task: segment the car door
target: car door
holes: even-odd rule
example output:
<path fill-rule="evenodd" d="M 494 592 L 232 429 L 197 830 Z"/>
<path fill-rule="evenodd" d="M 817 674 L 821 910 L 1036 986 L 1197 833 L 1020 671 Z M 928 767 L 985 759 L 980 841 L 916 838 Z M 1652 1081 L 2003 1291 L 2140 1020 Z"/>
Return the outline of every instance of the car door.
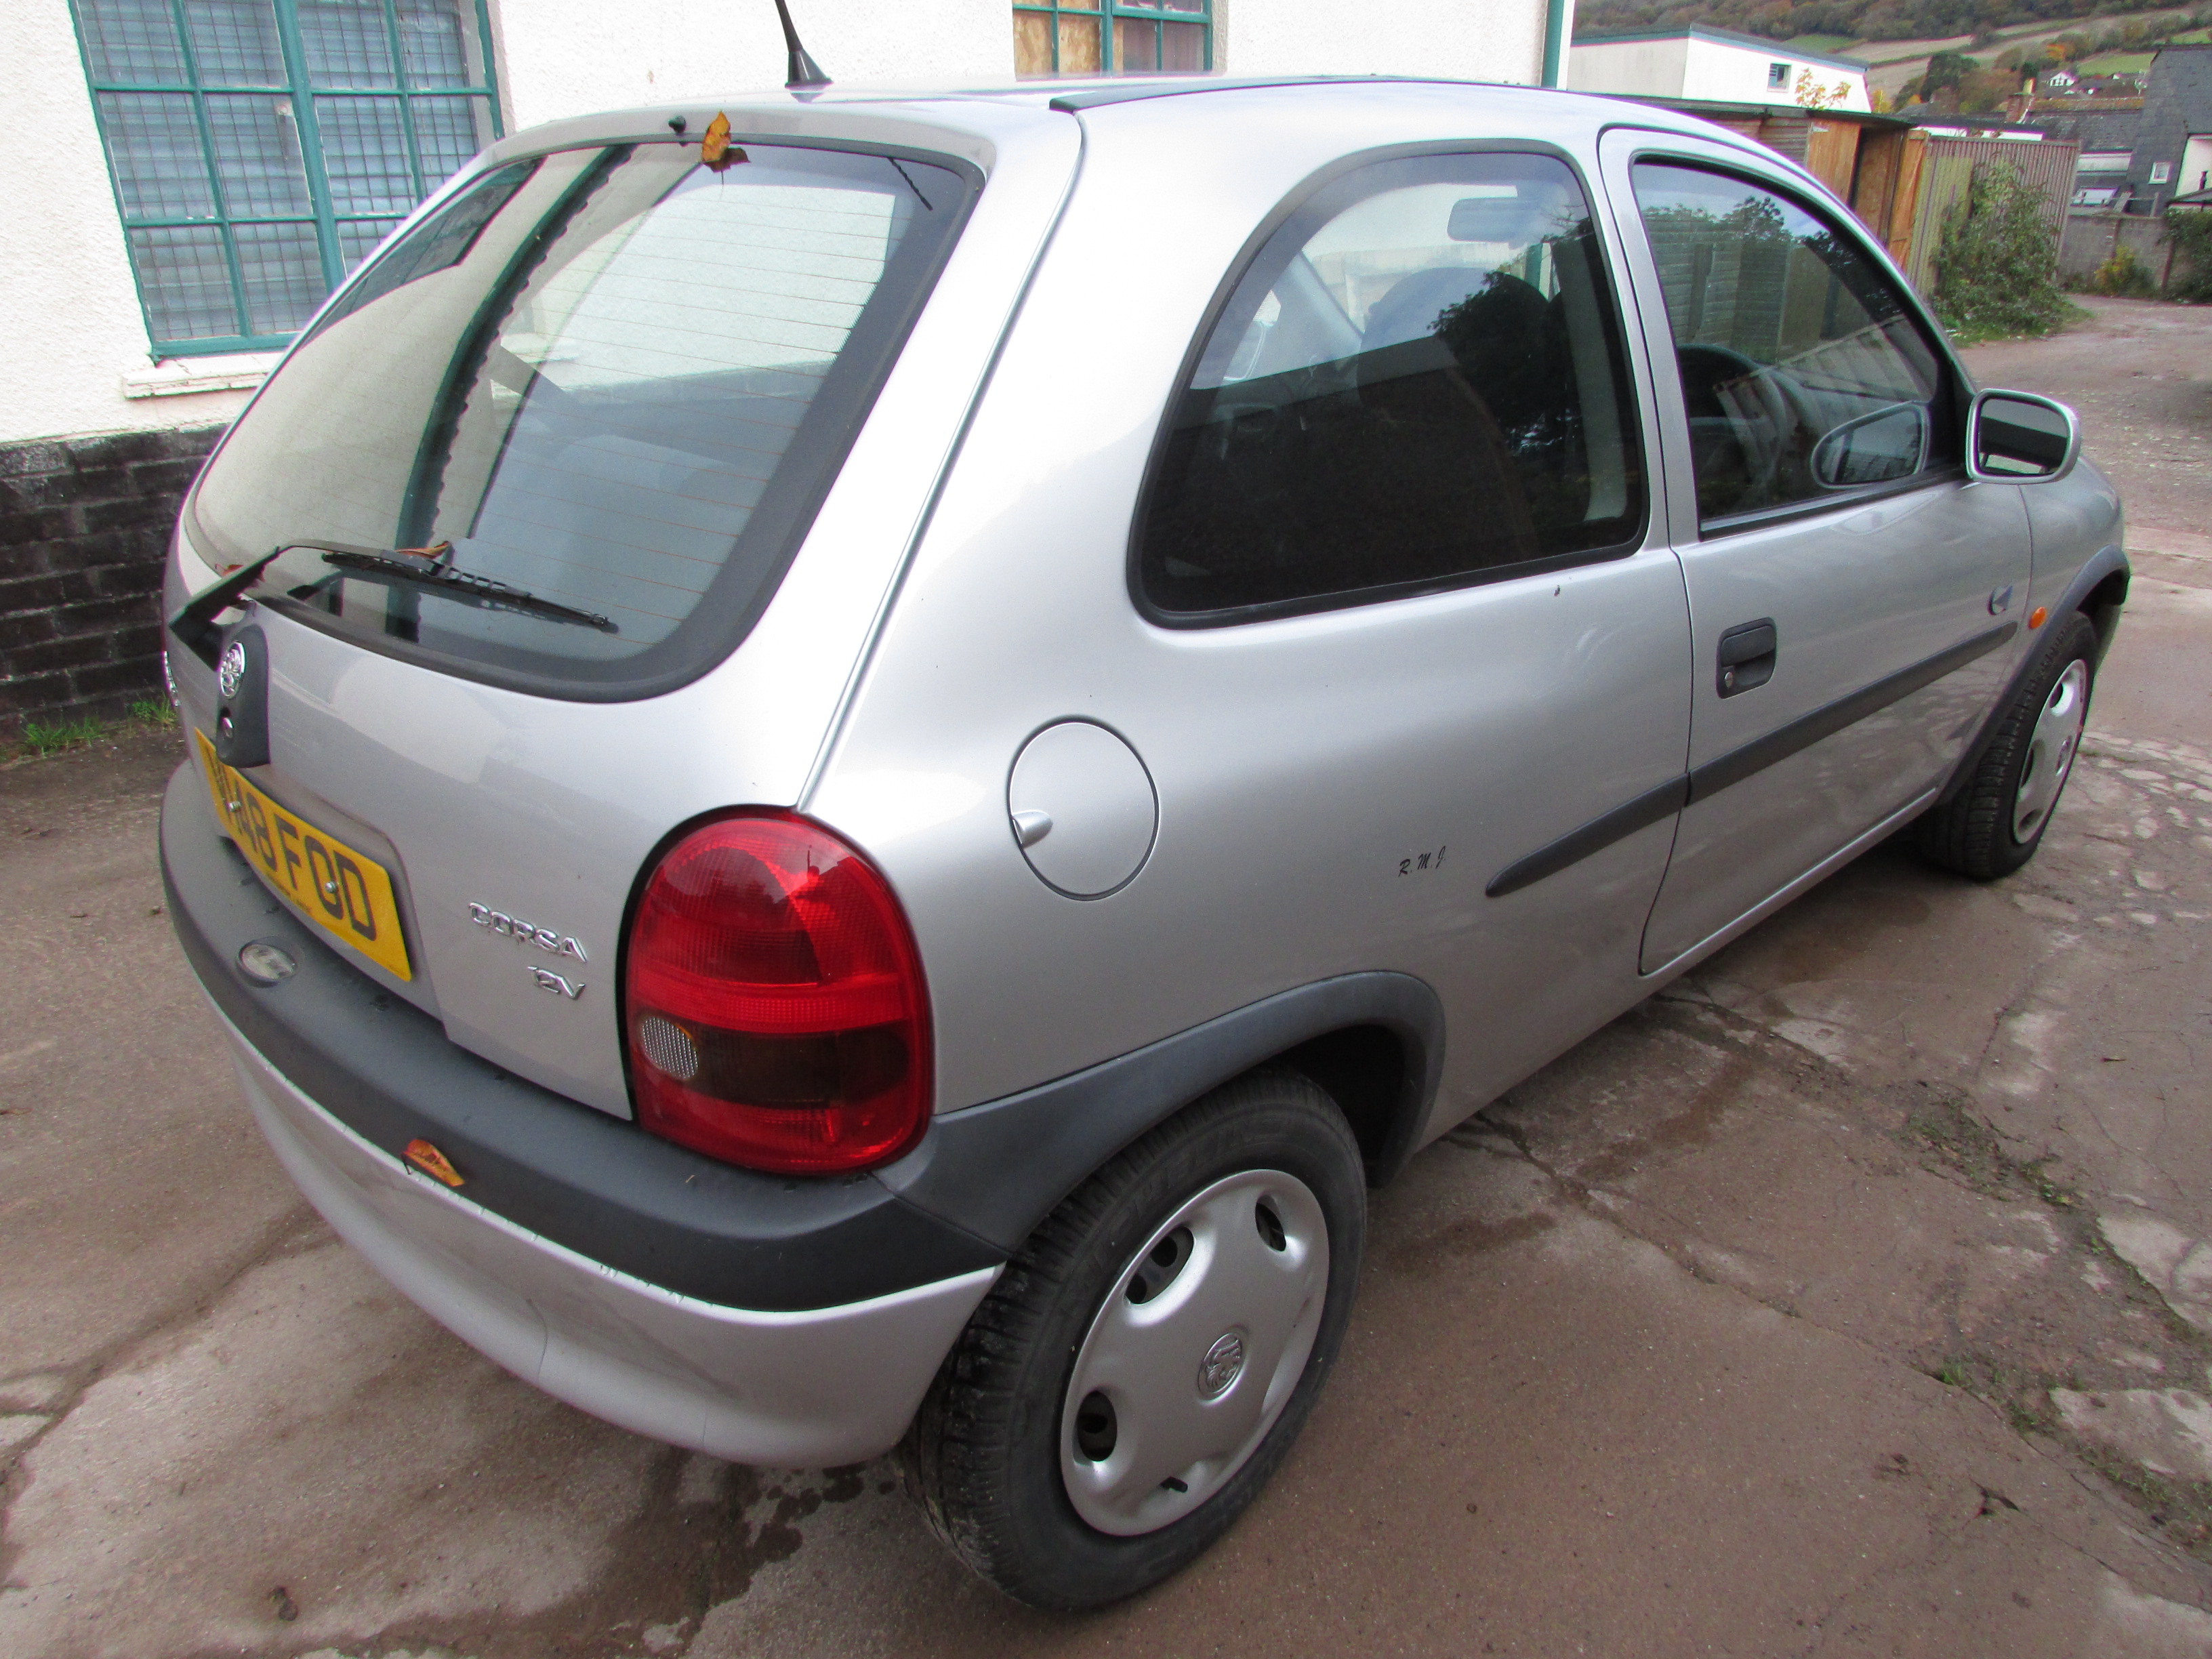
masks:
<path fill-rule="evenodd" d="M 1781 896 L 1826 862 L 1910 816 L 1954 765 L 2019 651 L 2030 550 L 2019 487 L 1969 481 L 1960 455 L 1969 387 L 1923 309 L 1848 215 L 1808 185 L 1723 144 L 1619 130 L 1606 138 L 1604 168 L 1635 276 L 1668 445 L 1668 520 L 1689 592 L 1694 662 L 1684 808 L 1668 872 L 1645 931 L 1641 966 L 1656 972 Z"/>
<path fill-rule="evenodd" d="M 1280 770 L 1281 799 L 1242 803 L 1247 822 L 1300 825 L 1315 852 L 1360 844 L 1364 820 L 1407 823 L 1404 848 L 1380 868 L 1392 933 L 1384 959 L 1417 971 L 1474 1022 L 1447 1079 L 1446 1101 L 1487 1098 L 1633 1000 L 1637 940 L 1665 864 L 1677 801 L 1667 792 L 1686 742 L 1689 634 L 1678 565 L 1648 512 L 1648 439 L 1609 259 L 1581 179 L 1559 155 L 1504 149 L 1389 161 L 1348 173 L 1296 208 L 1235 286 L 1194 363 L 1158 455 L 1133 561 L 1139 602 L 1182 663 L 1216 684 L 1188 700 L 1242 723 L 1242 737 L 1209 736 L 1200 770 L 1222 776 L 1224 756 L 1255 753 L 1256 731 L 1278 731 L 1310 758 Z M 1359 892 L 1315 869 L 1286 884 L 1301 921 L 1319 921 L 1331 891 Z M 1175 749 L 1158 754 L 1164 814 L 1205 794 L 1185 785 Z M 1334 949 L 1358 936 L 1332 928 Z"/>

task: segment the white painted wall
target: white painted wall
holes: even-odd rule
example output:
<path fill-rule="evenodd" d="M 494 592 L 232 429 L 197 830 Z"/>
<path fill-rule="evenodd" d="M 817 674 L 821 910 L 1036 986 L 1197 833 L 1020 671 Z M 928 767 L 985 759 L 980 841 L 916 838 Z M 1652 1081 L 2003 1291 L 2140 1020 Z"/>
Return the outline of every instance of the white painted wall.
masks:
<path fill-rule="evenodd" d="M 1545 7 L 1542 0 L 1395 0 L 1387 5 L 1346 5 L 1342 0 L 1216 0 L 1216 66 L 1232 76 L 1307 73 L 1418 75 L 1534 84 L 1541 80 Z M 1569 4 L 1566 24 L 1571 35 L 1574 7 Z"/>
<path fill-rule="evenodd" d="M 1847 70 L 1798 58 L 1779 41 L 1771 48 L 1745 46 L 1692 35 L 1689 40 L 1681 97 L 1741 103 L 1793 104 L 1798 101 L 1796 88 L 1800 76 L 1809 70 L 1814 83 L 1830 92 L 1840 83 L 1847 89 L 1845 97 L 1826 106 L 1863 112 L 1870 110 L 1864 69 Z M 1768 83 L 1770 64 L 1778 62 L 1789 64 L 1787 88 L 1771 89 Z"/>
<path fill-rule="evenodd" d="M 787 54 L 772 0 L 493 0 L 494 28 L 511 131 L 560 118 L 636 105 L 722 97 L 783 86 Z M 886 0 L 797 0 L 792 10 L 807 50 L 839 85 L 995 83 L 1013 78 L 1012 13 L 1006 0 L 928 0 L 928 3 L 888 3 Z"/>
<path fill-rule="evenodd" d="M 1686 76 L 1688 36 L 1680 34 L 1667 38 L 1572 44 L 1568 53 L 1567 83 L 1572 90 L 1601 94 L 1680 97 Z"/>
<path fill-rule="evenodd" d="M 197 426 L 228 420 L 244 403 L 244 392 L 231 390 L 129 398 L 123 394 L 125 373 L 151 378 L 153 362 L 66 0 L 15 0 L 8 8 L 10 50 L 0 55 L 0 106 L 7 120 L 8 210 L 0 222 L 0 441 L 109 431 Z M 198 361 L 193 371 L 232 369 L 241 365 Z"/>
<path fill-rule="evenodd" d="M 2212 180 L 2212 135 L 2191 135 L 2188 140 L 2177 183 L 2178 193 L 2196 192 L 2209 186 L 2203 180 Z"/>
<path fill-rule="evenodd" d="M 1839 82 L 1847 88 L 1844 98 L 1827 106 L 1863 112 L 1870 110 L 1866 70 L 1808 61 L 1778 41 L 1771 46 L 1743 45 L 1687 33 L 1663 39 L 1577 43 L 1570 49 L 1568 82 L 1573 90 L 1751 104 L 1795 105 L 1800 73 L 1808 70 L 1820 88 L 1832 91 Z M 1769 68 L 1774 62 L 1788 64 L 1788 85 L 1781 89 L 1769 87 Z"/>

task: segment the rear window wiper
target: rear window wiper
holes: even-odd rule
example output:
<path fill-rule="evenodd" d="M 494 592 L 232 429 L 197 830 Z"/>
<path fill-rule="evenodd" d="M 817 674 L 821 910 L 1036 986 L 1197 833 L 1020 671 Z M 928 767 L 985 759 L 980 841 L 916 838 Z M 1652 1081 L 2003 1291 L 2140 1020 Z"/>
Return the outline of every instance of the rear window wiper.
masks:
<path fill-rule="evenodd" d="M 233 605 L 277 557 L 297 550 L 320 552 L 325 562 L 366 575 L 423 585 L 478 606 L 576 623 L 613 635 L 618 626 L 607 617 L 545 599 L 504 582 L 452 569 L 447 562 L 453 552 L 450 541 L 420 549 L 397 549 L 386 552 L 336 544 L 298 543 L 283 544 L 242 566 L 186 603 L 169 621 L 170 631 L 198 657 L 212 668 L 220 634 L 214 619 Z"/>
<path fill-rule="evenodd" d="M 507 611 L 590 627 L 609 635 L 619 632 L 617 623 L 605 616 L 549 600 L 501 580 L 455 569 L 449 562 L 453 551 L 450 542 L 442 542 L 421 550 L 395 550 L 392 554 L 314 544 L 298 544 L 321 552 L 325 563 L 364 575 L 421 586 L 483 609 Z"/>
<path fill-rule="evenodd" d="M 216 665 L 216 643 L 221 635 L 214 618 L 232 606 L 270 563 L 294 547 L 285 544 L 237 568 L 231 574 L 192 598 L 169 619 L 169 629 L 183 644 L 210 667 Z"/>

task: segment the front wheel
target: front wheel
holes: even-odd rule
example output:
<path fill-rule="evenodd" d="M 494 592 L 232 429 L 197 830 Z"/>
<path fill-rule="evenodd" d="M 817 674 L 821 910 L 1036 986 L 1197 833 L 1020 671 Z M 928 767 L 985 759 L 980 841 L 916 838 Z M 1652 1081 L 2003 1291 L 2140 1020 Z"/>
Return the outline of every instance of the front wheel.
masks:
<path fill-rule="evenodd" d="M 1917 844 L 1934 863 L 1984 881 L 2009 874 L 2030 860 L 2043 837 L 2077 756 L 2094 681 L 2098 641 L 2093 623 L 2074 612 L 2059 627 L 2036 669 L 2020 688 L 1969 782 L 1950 800 L 1927 814 L 1917 827 Z"/>
<path fill-rule="evenodd" d="M 968 1565 L 1008 1595 L 1037 1607 L 1073 1611 L 1118 1600 L 1168 1577 L 1210 1547 L 1260 1492 L 1298 1433 L 1334 1358 L 1349 1314 L 1364 1240 L 1364 1185 L 1359 1149 L 1332 1100 L 1301 1075 L 1267 1072 L 1229 1084 L 1139 1140 L 1064 1201 L 1009 1265 L 945 1363 L 902 1449 L 909 1484 L 933 1526 Z"/>

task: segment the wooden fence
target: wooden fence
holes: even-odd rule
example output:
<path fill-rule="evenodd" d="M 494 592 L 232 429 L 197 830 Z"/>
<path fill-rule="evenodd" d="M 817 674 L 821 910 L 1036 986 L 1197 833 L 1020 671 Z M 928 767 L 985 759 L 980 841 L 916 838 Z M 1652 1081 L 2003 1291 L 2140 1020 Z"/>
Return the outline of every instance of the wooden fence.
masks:
<path fill-rule="evenodd" d="M 1652 98 L 1639 100 L 1699 116 L 1753 139 L 1804 166 L 1833 191 L 1884 244 L 1918 290 L 1931 295 L 1936 278 L 1935 258 L 1944 226 L 1967 193 L 1976 165 L 1986 161 L 2011 165 L 2040 197 L 2055 238 L 2065 229 L 2080 145 L 2071 141 L 1936 137 L 1894 117 L 1855 112 Z"/>

